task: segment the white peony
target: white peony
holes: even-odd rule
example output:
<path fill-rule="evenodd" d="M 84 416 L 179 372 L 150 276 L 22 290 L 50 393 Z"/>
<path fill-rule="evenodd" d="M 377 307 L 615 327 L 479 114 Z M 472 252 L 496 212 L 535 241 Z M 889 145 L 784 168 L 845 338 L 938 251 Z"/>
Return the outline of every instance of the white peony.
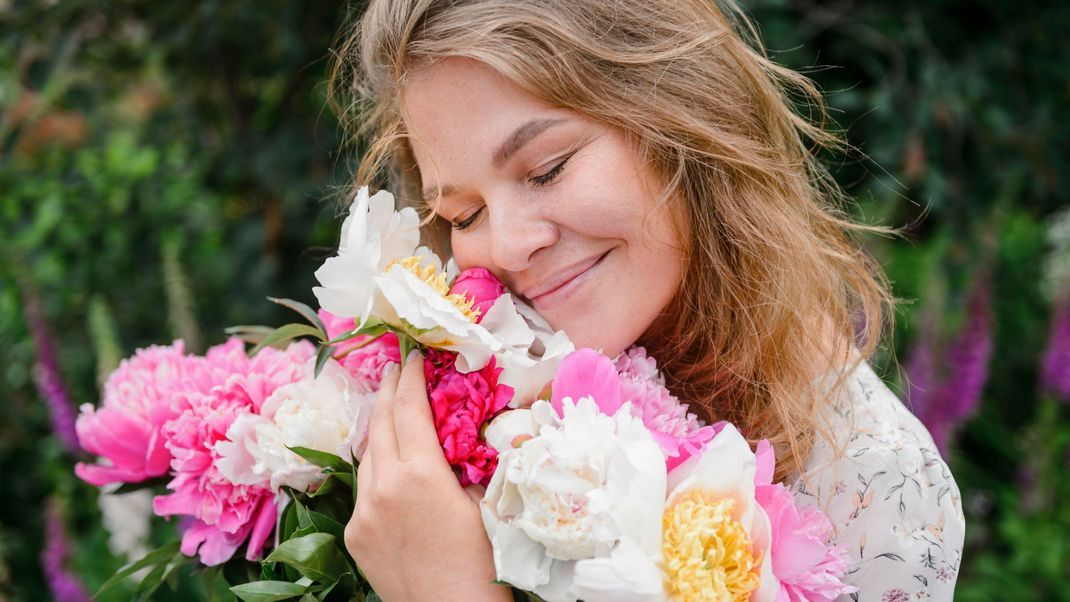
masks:
<path fill-rule="evenodd" d="M 583 564 L 593 559 L 609 558 L 622 552 L 631 555 L 632 541 L 656 540 L 661 527 L 640 519 L 663 505 L 666 481 L 664 456 L 643 423 L 631 415 L 627 404 L 613 416 L 603 415 L 591 398 L 582 398 L 575 404 L 569 399 L 564 400 L 563 417 L 558 417 L 548 402 L 540 399 L 529 408 L 509 411 L 496 418 L 486 431 L 487 442 L 499 450 L 499 465 L 481 503 L 484 524 L 491 541 L 498 578 L 549 600 L 575 600 L 574 581 Z"/>
<path fill-rule="evenodd" d="M 499 382 L 514 388 L 514 395 L 509 405 L 514 408 L 527 407 L 539 396 L 543 389 L 553 378 L 562 359 L 576 349 L 564 331 L 553 331 L 549 324 L 531 308 L 509 294 L 503 294 L 483 317 L 481 324 L 503 343 L 503 348 L 495 352 L 496 363 L 503 371 L 499 377 Z"/>
<path fill-rule="evenodd" d="M 405 208 L 395 212 L 394 196 L 384 190 L 369 197 L 368 186 L 361 187 L 342 226 L 338 255 L 330 258 L 314 273 L 321 286 L 312 288 L 321 308 L 337 316 L 366 319 L 371 311 L 377 292 L 375 279 L 393 262 L 413 255 L 419 240 L 419 218 L 414 208 Z"/>
<path fill-rule="evenodd" d="M 334 360 L 328 360 L 318 377 L 312 377 L 313 363 L 307 365 L 308 375 L 305 379 L 278 389 L 264 402 L 259 415 L 247 414 L 236 419 L 227 432 L 228 440 L 217 443 L 216 449 L 220 456 L 218 465 L 225 478 L 237 484 L 251 484 L 267 482 L 274 491 L 286 485 L 302 492 L 324 481 L 321 467 L 314 465 L 287 448 L 302 447 L 335 454 L 345 460 L 362 455 L 366 442 L 374 394 L 364 393 L 356 380 Z"/>
<path fill-rule="evenodd" d="M 679 515 L 667 521 L 687 535 L 696 535 L 688 546 L 663 548 L 668 532 L 662 533 L 663 518 L 679 502 L 711 508 L 720 500 L 732 500 L 731 518 L 743 529 L 752 544 L 749 551 L 760 558 L 755 570 L 761 581 L 749 598 L 752 602 L 769 602 L 778 598 L 779 582 L 773 574 L 770 551 L 771 531 L 767 516 L 755 499 L 755 456 L 746 439 L 729 423 L 707 445 L 700 456 L 692 456 L 668 475 L 669 495 L 647 514 L 636 515 L 636 520 L 658 530 L 657 538 L 628 541 L 619 548 L 620 552 L 608 558 L 582 563 L 577 566 L 571 593 L 587 602 L 626 600 L 661 600 L 674 599 L 671 591 L 662 591 L 666 583 L 676 591 L 707 586 L 701 535 L 710 531 L 710 524 L 690 523 Z M 668 574 L 665 568 L 670 565 L 687 568 L 674 575 Z M 638 596 L 639 591 L 651 592 L 651 596 Z M 674 554 L 675 558 L 667 558 L 666 553 Z"/>

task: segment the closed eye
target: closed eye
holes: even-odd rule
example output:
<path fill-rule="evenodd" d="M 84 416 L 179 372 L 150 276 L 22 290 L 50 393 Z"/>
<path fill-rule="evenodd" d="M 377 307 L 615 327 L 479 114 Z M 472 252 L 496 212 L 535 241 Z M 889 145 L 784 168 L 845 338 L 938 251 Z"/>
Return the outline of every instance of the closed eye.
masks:
<path fill-rule="evenodd" d="M 467 217 L 460 221 L 451 223 L 452 228 L 456 230 L 465 230 L 474 223 L 476 219 L 482 212 L 485 208 L 485 205 L 472 213 Z"/>
<path fill-rule="evenodd" d="M 571 152 L 560 162 L 543 175 L 537 176 L 530 179 L 533 184 L 537 186 L 545 186 L 551 183 L 561 172 L 566 164 L 576 151 Z"/>

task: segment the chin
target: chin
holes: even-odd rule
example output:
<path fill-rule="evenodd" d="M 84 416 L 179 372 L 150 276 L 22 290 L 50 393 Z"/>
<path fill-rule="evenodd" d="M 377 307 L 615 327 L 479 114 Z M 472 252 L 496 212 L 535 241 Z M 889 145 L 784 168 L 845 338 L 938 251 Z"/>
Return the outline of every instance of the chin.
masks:
<path fill-rule="evenodd" d="M 632 337 L 628 332 L 628 328 L 621 328 L 619 324 L 596 317 L 584 320 L 570 320 L 568 324 L 557 325 L 551 320 L 551 325 L 564 331 L 577 348 L 589 348 L 601 351 L 605 355 L 611 358 L 628 348 L 638 339 L 638 335 Z"/>

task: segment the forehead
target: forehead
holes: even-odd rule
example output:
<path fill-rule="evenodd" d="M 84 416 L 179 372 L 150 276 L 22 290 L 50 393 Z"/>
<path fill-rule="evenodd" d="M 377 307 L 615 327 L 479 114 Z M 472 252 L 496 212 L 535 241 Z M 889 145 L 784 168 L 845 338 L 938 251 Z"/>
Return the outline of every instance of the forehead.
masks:
<path fill-rule="evenodd" d="M 466 58 L 450 57 L 409 73 L 403 96 L 402 115 L 416 159 L 424 167 L 430 159 L 440 163 L 469 163 L 476 161 L 489 166 L 491 150 L 518 126 L 534 118 L 563 117 L 567 111 L 549 106 L 520 88 L 484 63 Z"/>

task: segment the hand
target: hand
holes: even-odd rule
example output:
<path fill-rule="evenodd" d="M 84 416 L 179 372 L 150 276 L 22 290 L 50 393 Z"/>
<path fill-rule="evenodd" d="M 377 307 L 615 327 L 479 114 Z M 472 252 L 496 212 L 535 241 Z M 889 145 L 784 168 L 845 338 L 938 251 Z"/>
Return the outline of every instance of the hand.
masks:
<path fill-rule="evenodd" d="M 422 358 L 418 351 L 411 352 L 400 372 L 395 364 L 383 377 L 370 421 L 368 445 L 357 471 L 358 500 L 345 532 L 346 547 L 377 593 L 387 602 L 425 600 L 512 600 L 509 589 L 491 582 L 496 578 L 490 544 L 486 536 L 477 502 L 460 486 L 440 447 L 426 392 Z"/>

